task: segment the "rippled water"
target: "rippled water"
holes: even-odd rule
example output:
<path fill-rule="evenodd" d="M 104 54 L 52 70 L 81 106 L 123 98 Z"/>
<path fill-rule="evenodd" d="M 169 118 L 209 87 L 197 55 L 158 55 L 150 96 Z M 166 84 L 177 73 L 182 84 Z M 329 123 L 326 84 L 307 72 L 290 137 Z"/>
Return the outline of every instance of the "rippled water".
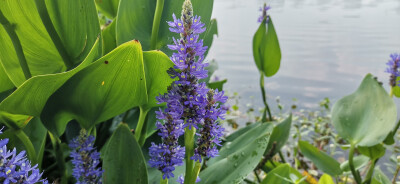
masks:
<path fill-rule="evenodd" d="M 266 84 L 268 96 L 271 106 L 276 106 L 275 99 L 279 95 L 283 104 L 291 105 L 293 97 L 298 99 L 298 105 L 302 107 L 311 108 L 318 106 L 318 102 L 328 96 L 333 102 L 346 95 L 355 91 L 363 78 L 368 73 L 372 73 L 385 83 L 386 89 L 388 77 L 384 72 L 390 52 L 400 52 L 400 0 L 274 0 L 268 2 L 272 8 L 269 12 L 273 20 L 280 42 L 282 53 L 281 69 L 275 76 L 266 79 Z M 242 98 L 240 102 L 242 106 L 251 101 L 257 106 L 262 107 L 259 85 L 259 75 L 252 56 L 252 38 L 258 27 L 257 19 L 260 13 L 258 10 L 265 1 L 259 0 L 215 0 L 213 16 L 218 20 L 219 35 L 211 48 L 208 59 L 215 59 L 219 64 L 219 69 L 216 74 L 221 78 L 227 78 L 228 82 L 225 87 L 229 92 L 238 92 Z"/>

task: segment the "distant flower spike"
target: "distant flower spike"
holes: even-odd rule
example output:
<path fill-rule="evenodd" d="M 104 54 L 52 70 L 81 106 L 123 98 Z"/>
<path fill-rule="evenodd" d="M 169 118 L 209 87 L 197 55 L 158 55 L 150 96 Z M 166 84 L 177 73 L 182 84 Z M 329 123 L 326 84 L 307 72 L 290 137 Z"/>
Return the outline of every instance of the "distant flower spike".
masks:
<path fill-rule="evenodd" d="M 400 54 L 396 53 L 394 53 L 390 55 L 391 59 L 387 62 L 388 69 L 387 67 L 386 72 L 391 74 L 390 77 L 389 83 L 391 87 L 399 86 L 399 84 L 397 81 L 397 77 L 399 77 L 400 75 Z"/>
<path fill-rule="evenodd" d="M 72 174 L 78 182 L 76 184 L 102 184 L 102 176 L 103 170 L 98 166 L 100 162 L 100 153 L 93 147 L 95 138 L 94 136 L 88 135 L 86 131 L 82 129 L 79 136 L 72 141 L 69 146 L 72 150 L 70 154 L 72 158 L 72 162 L 74 166 Z"/>
<path fill-rule="evenodd" d="M 258 19 L 259 24 L 260 23 L 263 22 L 264 18 L 266 21 L 265 23 L 267 23 L 269 22 L 269 17 L 267 13 L 268 10 L 272 8 L 271 7 L 266 5 L 265 3 L 264 5 L 261 9 L 260 7 L 260 12 L 261 10 L 262 14 Z"/>
<path fill-rule="evenodd" d="M 32 167 L 30 161 L 26 158 L 25 151 L 21 151 L 18 155 L 15 148 L 11 151 L 7 149 L 7 145 L 10 139 L 0 139 L 0 182 L 4 184 L 35 184 L 37 183 L 48 184 L 48 181 L 45 179 L 41 179 L 42 174 L 37 167 L 37 164 Z M 3 134 L 2 129 L 0 129 L 0 134 Z"/>

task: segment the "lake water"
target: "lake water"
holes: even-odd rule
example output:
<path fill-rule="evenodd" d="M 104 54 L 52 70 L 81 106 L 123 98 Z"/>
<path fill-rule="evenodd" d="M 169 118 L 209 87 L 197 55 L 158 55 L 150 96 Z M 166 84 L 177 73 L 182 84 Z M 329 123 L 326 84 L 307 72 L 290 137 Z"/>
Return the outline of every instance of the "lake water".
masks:
<path fill-rule="evenodd" d="M 292 104 L 292 98 L 298 99 L 297 105 L 304 108 L 315 108 L 323 98 L 329 97 L 333 103 L 342 97 L 355 91 L 366 74 L 371 73 L 384 83 L 384 87 L 388 89 L 388 75 L 384 72 L 390 53 L 400 52 L 400 0 L 274 0 L 266 2 L 273 7 L 269 12 L 273 20 L 280 42 L 282 53 L 281 68 L 275 76 L 265 79 L 270 106 L 276 107 L 275 98 L 280 95 L 281 102 L 287 107 Z M 224 87 L 229 93 L 238 92 L 241 97 L 240 104 L 242 108 L 248 103 L 252 103 L 257 107 L 263 107 L 261 99 L 259 84 L 259 74 L 254 62 L 252 54 L 252 38 L 259 25 L 256 20 L 260 14 L 259 9 L 266 1 L 258 0 L 215 0 L 213 16 L 218 22 L 219 36 L 215 39 L 207 60 L 215 59 L 219 65 L 219 69 L 215 74 L 221 78 L 227 78 L 228 82 Z"/>

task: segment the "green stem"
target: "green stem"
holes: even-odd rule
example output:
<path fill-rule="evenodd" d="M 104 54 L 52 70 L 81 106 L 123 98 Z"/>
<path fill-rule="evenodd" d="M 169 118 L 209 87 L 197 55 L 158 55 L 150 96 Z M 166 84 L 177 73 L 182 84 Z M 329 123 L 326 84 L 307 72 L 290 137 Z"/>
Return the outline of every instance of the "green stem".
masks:
<path fill-rule="evenodd" d="M 394 92 L 393 87 L 391 87 L 390 92 L 389 96 L 390 94 L 390 98 L 394 98 L 393 97 Z"/>
<path fill-rule="evenodd" d="M 140 112 L 139 118 L 135 131 L 135 136 L 137 141 L 140 142 L 140 138 L 141 138 L 143 134 L 146 134 L 146 130 L 144 129 L 143 128 L 143 127 L 146 122 L 146 117 L 149 111 L 149 109 L 144 109 L 144 108 L 140 106 L 139 108 Z"/>
<path fill-rule="evenodd" d="M 396 179 L 400 171 L 400 166 L 397 166 L 397 168 L 395 172 L 392 180 L 392 184 L 396 184 Z"/>
<path fill-rule="evenodd" d="M 160 23 L 163 10 L 164 4 L 164 0 L 157 0 L 157 2 L 154 16 L 152 30 L 151 38 L 150 49 L 155 51 L 157 42 L 158 36 Z"/>
<path fill-rule="evenodd" d="M 21 129 L 14 132 L 15 134 L 21 141 L 23 143 L 28 154 L 29 159 L 33 164 L 37 164 L 37 157 L 35 149 L 31 141 L 27 135 Z"/>
<path fill-rule="evenodd" d="M 139 143 L 141 147 L 144 145 L 147 137 L 147 130 L 149 115 L 148 112 L 145 118 L 145 123 L 144 123 L 141 135 L 139 139 Z"/>
<path fill-rule="evenodd" d="M 357 184 L 361 184 L 361 178 L 359 174 L 356 170 L 354 166 L 353 159 L 354 155 L 355 145 L 353 144 L 352 143 L 350 148 L 349 155 L 349 164 L 351 171 L 352 174 Z"/>
<path fill-rule="evenodd" d="M 202 164 L 201 166 L 201 162 L 197 161 L 196 161 L 193 171 L 191 178 L 191 181 L 189 181 L 189 184 L 195 184 L 200 171 Z"/>
<path fill-rule="evenodd" d="M 67 69 L 71 69 L 73 66 L 73 62 L 70 58 L 66 49 L 63 44 L 61 39 L 58 34 L 51 20 L 48 12 L 46 7 L 45 0 L 35 0 L 35 3 L 39 14 L 44 26 L 46 29 L 50 37 L 61 57 Z"/>
<path fill-rule="evenodd" d="M 376 162 L 377 164 L 378 159 L 372 161 L 369 169 L 365 178 L 365 181 L 362 183 L 366 184 L 370 184 L 371 182 L 372 177 L 374 170 Z"/>
<path fill-rule="evenodd" d="M 31 73 L 30 72 L 29 67 L 27 63 L 27 61 L 23 52 L 23 49 L 20 41 L 15 31 L 15 29 L 14 25 L 11 24 L 3 14 L 1 10 L 0 11 L 0 22 L 3 26 L 10 38 L 12 42 L 18 58 L 19 62 L 20 65 L 26 80 L 32 77 Z"/>
<path fill-rule="evenodd" d="M 193 126 L 190 130 L 187 126 L 187 128 L 185 128 L 184 140 L 185 144 L 186 165 L 185 180 L 184 178 L 185 184 L 188 184 L 189 181 L 191 181 L 192 173 L 193 169 L 194 161 L 190 159 L 194 154 L 194 137 L 196 130 Z"/>
<path fill-rule="evenodd" d="M 268 121 L 272 121 L 272 117 L 269 106 L 268 105 L 266 95 L 264 84 L 264 76 L 261 72 L 260 81 L 260 85 L 263 101 L 263 102 L 265 106 L 264 113 L 263 111 L 262 121 L 265 122 L 268 120 Z M 267 112 L 269 117 L 267 120 L 266 116 Z"/>
<path fill-rule="evenodd" d="M 61 184 L 67 184 L 68 180 L 66 176 L 66 170 L 65 161 L 63 155 L 63 150 L 61 146 L 61 140 L 58 140 L 60 139 L 56 137 L 50 132 L 48 132 L 55 152 L 56 154 L 56 160 L 58 167 L 58 169 L 61 174 Z"/>
<path fill-rule="evenodd" d="M 286 161 L 284 157 L 284 156 L 280 150 L 278 153 L 280 157 L 282 162 L 285 163 L 286 163 Z"/>
<path fill-rule="evenodd" d="M 160 184 L 168 184 L 168 179 L 163 179 L 161 176 Z"/>
<path fill-rule="evenodd" d="M 262 182 L 259 176 L 260 175 L 258 175 L 256 170 L 253 171 L 256 178 L 259 183 L 261 183 Z"/>

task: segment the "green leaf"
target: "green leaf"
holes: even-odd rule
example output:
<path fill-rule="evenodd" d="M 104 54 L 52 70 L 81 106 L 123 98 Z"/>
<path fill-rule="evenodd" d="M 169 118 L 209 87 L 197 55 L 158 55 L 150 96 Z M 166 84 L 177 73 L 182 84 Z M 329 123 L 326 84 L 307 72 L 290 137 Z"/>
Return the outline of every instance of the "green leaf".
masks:
<path fill-rule="evenodd" d="M 264 73 L 265 76 L 270 77 L 276 74 L 280 67 L 281 56 L 281 52 L 278 38 L 271 17 L 269 17 L 268 26 L 266 29 L 265 20 L 261 23 L 253 38 L 253 56 L 257 67 L 260 71 Z"/>
<path fill-rule="evenodd" d="M 147 102 L 146 85 L 146 80 L 144 76 L 143 54 L 141 48 L 140 43 L 136 41 L 132 41 L 122 45 L 77 73 L 72 77 L 60 88 L 51 96 L 41 114 L 41 118 L 45 126 L 58 137 L 64 132 L 66 125 L 69 121 L 74 119 L 78 121 L 84 129 L 88 129 L 97 123 L 101 122 L 120 114 L 135 106 L 142 105 Z"/>
<path fill-rule="evenodd" d="M 379 169 L 375 169 L 374 175 L 372 180 L 371 184 L 392 184 L 392 183 L 386 175 Z"/>
<path fill-rule="evenodd" d="M 255 122 L 257 123 L 254 123 L 250 125 L 248 125 L 234 132 L 225 138 L 225 139 L 226 142 L 230 142 L 234 141 L 234 140 L 242 135 L 247 132 L 254 128 L 254 127 L 259 126 L 260 122 Z"/>
<path fill-rule="evenodd" d="M 156 1 L 140 0 L 121 0 L 119 6 L 118 15 L 116 19 L 116 34 L 117 46 L 125 42 L 135 39 L 140 40 L 144 50 L 150 50 L 150 44 Z M 165 22 L 173 20 L 172 15 L 174 13 L 178 19 L 181 15 L 183 0 L 176 0 L 172 1 L 165 1 L 164 4 L 163 11 L 160 23 L 159 32 L 156 47 L 155 49 L 160 49 L 168 55 L 173 52 L 167 48 L 167 44 L 172 44 L 172 37 L 179 37 L 179 34 L 170 32 L 168 24 Z M 211 29 L 210 33 L 200 35 L 201 40 L 207 35 L 207 44 L 211 40 L 210 36 L 215 32 L 215 27 L 214 29 L 215 22 L 210 22 L 213 4 L 213 0 L 192 0 L 193 7 L 195 15 L 201 16 L 201 21 L 205 24 L 207 29 Z M 207 46 L 211 45 L 204 45 Z"/>
<path fill-rule="evenodd" d="M 370 147 L 363 147 L 361 146 L 357 147 L 358 151 L 362 154 L 369 157 L 371 160 L 375 160 L 383 156 L 384 156 L 386 150 L 384 146 L 381 144 L 377 144 L 377 145 Z"/>
<path fill-rule="evenodd" d="M 147 184 L 148 182 L 146 165 L 141 149 L 134 136 L 126 124 L 120 124 L 111 137 L 109 142 L 107 145 L 104 155 L 102 155 L 103 160 L 103 164 L 104 174 L 103 173 L 104 183 L 132 184 L 131 183 L 143 184 Z"/>
<path fill-rule="evenodd" d="M 272 127 L 267 124 L 265 129 L 269 131 L 261 132 L 256 139 L 251 139 L 248 144 L 241 144 L 241 148 L 230 154 L 226 156 L 223 150 L 221 148 L 221 154 L 218 158 L 222 158 L 217 162 L 211 165 L 201 172 L 199 176 L 201 180 L 199 184 L 207 183 L 205 184 L 214 184 L 212 183 L 224 184 L 239 183 L 250 173 L 256 168 L 259 162 L 262 158 L 265 150 L 267 146 Z"/>
<path fill-rule="evenodd" d="M 115 17 L 116 17 L 118 10 L 119 0 L 95 0 L 97 7 L 101 12 L 102 13 L 107 16 L 107 17 L 111 19 Z"/>
<path fill-rule="evenodd" d="M 207 28 L 203 36 L 203 41 L 204 45 L 209 46 L 209 47 L 206 51 L 204 55 L 207 56 L 214 39 L 214 35 L 217 35 L 218 37 L 218 30 L 217 21 L 216 19 L 212 19 L 210 22 L 209 26 L 207 26 Z"/>
<path fill-rule="evenodd" d="M 91 50 L 93 46 L 100 34 L 100 28 L 96 6 L 94 1 L 90 1 L 72 0 L 63 1 L 45 0 L 46 6 L 48 10 L 49 15 L 54 26 L 70 59 L 74 65 L 78 64 L 85 59 L 88 54 Z"/>
<path fill-rule="evenodd" d="M 252 143 L 255 140 L 261 137 L 265 137 L 265 134 L 268 134 L 268 141 L 270 138 L 269 134 L 270 135 L 272 131 L 272 124 L 268 123 L 263 123 L 258 125 L 250 130 L 244 133 L 240 136 L 232 141 L 233 142 L 228 142 L 223 145 L 218 154 L 219 156 L 209 160 L 207 163 L 209 165 L 217 164 L 220 160 L 222 160 L 226 157 L 235 153 L 242 149 L 244 145 L 248 145 Z"/>
<path fill-rule="evenodd" d="M 70 78 L 79 71 L 86 67 L 93 61 L 94 61 L 99 54 L 99 45 L 97 40 L 92 50 L 87 57 L 79 66 L 74 69 L 67 72 L 55 74 L 36 76 L 29 79 L 14 92 L 3 101 L 0 104 L 0 121 L 2 118 L 4 122 L 6 118 L 8 123 L 8 124 L 16 129 L 21 128 L 26 125 L 25 120 L 30 116 L 40 116 L 41 113 L 47 101 L 54 92 L 59 88 Z M 20 118 L 15 119 L 16 116 L 19 116 Z"/>
<path fill-rule="evenodd" d="M 271 171 L 272 172 L 267 173 L 267 175 L 265 179 L 263 180 L 261 184 L 291 184 L 290 179 L 290 171 L 291 167 L 287 164 L 281 164 L 281 165 Z M 284 179 L 282 178 L 286 178 L 286 180 Z"/>
<path fill-rule="evenodd" d="M 103 40 L 103 53 L 106 54 L 108 53 L 117 47 L 116 42 L 116 35 L 115 31 L 116 27 L 115 28 L 116 23 L 115 22 L 117 21 L 113 20 L 102 32 Z"/>
<path fill-rule="evenodd" d="M 7 91 L 15 87 L 11 80 L 10 80 L 1 63 L 1 60 L 0 62 L 0 93 Z"/>
<path fill-rule="evenodd" d="M 224 90 L 223 89 L 223 85 L 227 82 L 227 79 L 224 79 L 224 80 L 212 82 L 208 83 L 207 86 L 211 89 L 215 89 L 213 90 L 218 89 L 220 91 Z"/>
<path fill-rule="evenodd" d="M 336 176 L 342 173 L 342 171 L 340 167 L 340 163 L 336 161 L 336 160 L 325 153 L 319 150 L 312 145 L 305 141 L 299 141 L 299 146 L 302 154 L 313 162 L 317 167 L 319 169 L 325 173 L 329 174 L 333 176 Z"/>
<path fill-rule="evenodd" d="M 359 87 L 356 92 L 337 101 L 333 107 L 332 112 L 332 121 L 335 128 L 340 136 L 348 140 L 352 144 L 360 146 L 373 146 L 382 142 L 390 132 L 396 124 L 397 112 L 394 102 L 380 84 L 375 80 L 371 74 L 368 74 L 364 79 L 362 83 Z"/>
<path fill-rule="evenodd" d="M 39 168 L 41 168 L 45 147 L 46 141 L 47 131 L 38 117 L 36 117 L 32 119 L 30 123 L 26 124 L 28 125 L 23 130 L 29 138 L 31 140 L 36 152 L 38 158 L 37 159 L 39 166 Z"/>
<path fill-rule="evenodd" d="M 358 170 L 365 166 L 369 161 L 369 158 L 363 155 L 358 155 L 360 156 L 355 156 L 353 159 L 355 169 Z M 349 165 L 349 163 L 347 159 L 346 161 L 341 164 L 340 167 L 341 168 L 343 172 L 351 172 Z"/>
<path fill-rule="evenodd" d="M 318 182 L 318 184 L 335 184 L 331 176 L 327 174 L 323 174 Z"/>
<path fill-rule="evenodd" d="M 291 124 L 292 120 L 292 115 L 289 116 L 289 117 L 282 122 L 275 126 L 271 135 L 270 141 L 266 150 L 267 156 L 271 157 L 273 156 L 280 151 L 280 150 L 286 143 L 289 137 L 290 133 Z"/>

